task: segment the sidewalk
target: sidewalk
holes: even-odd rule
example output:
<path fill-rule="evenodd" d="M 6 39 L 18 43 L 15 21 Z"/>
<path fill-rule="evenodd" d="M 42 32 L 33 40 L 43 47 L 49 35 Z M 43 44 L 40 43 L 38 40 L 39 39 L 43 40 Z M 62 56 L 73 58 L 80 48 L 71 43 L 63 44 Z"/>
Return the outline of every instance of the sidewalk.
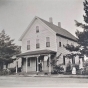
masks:
<path fill-rule="evenodd" d="M 46 75 L 42 74 L 42 75 L 33 74 L 21 75 L 15 74 L 17 75 L 10 75 L 8 76 L 15 77 L 48 77 L 61 78 L 88 78 L 88 75 L 65 75 L 61 74 L 55 75 Z"/>

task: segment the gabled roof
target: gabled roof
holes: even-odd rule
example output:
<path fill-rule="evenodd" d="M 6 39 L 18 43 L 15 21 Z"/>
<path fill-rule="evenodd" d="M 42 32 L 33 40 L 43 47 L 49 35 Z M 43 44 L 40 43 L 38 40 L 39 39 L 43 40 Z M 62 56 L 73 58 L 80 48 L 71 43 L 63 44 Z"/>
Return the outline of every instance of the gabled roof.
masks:
<path fill-rule="evenodd" d="M 51 28 L 49 29 L 52 29 L 56 34 L 57 35 L 70 39 L 74 41 L 78 40 L 76 38 L 76 37 L 71 34 L 71 33 L 64 29 L 59 27 L 60 26 L 57 26 L 49 22 L 44 20 L 44 19 L 37 17 L 36 16 L 28 27 L 27 29 L 23 34 L 20 39 L 21 41 L 22 39 L 25 35 L 29 29 L 29 28 L 34 21 L 35 19 L 39 19 L 40 20 L 49 27 Z"/>
<path fill-rule="evenodd" d="M 76 37 L 71 34 L 71 33 L 64 29 L 59 27 L 60 26 L 57 26 L 51 23 L 40 18 L 38 18 L 42 21 L 54 31 L 55 31 L 57 35 L 61 35 L 68 38 L 76 41 Z"/>

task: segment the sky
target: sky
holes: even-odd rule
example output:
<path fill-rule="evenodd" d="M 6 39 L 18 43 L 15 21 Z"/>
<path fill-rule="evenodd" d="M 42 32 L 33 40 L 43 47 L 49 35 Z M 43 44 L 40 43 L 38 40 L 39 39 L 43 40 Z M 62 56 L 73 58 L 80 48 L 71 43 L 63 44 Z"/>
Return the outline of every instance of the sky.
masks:
<path fill-rule="evenodd" d="M 37 16 L 45 20 L 49 21 L 49 17 L 52 17 L 53 19 L 53 23 L 56 25 L 58 25 L 58 22 L 61 22 L 61 27 L 65 29 L 71 33 L 75 36 L 75 32 L 77 29 L 80 30 L 82 29 L 80 29 L 75 26 L 75 21 L 73 20 L 76 20 L 80 22 L 83 22 L 83 16 L 84 12 L 83 7 L 83 1 L 85 0 L 0 0 L 0 32 L 4 29 L 7 35 L 8 35 L 12 38 L 10 39 L 15 39 L 15 41 L 13 41 L 17 44 L 15 45 L 21 45 L 21 41 L 19 41 L 19 39 L 24 31 L 25 31 L 28 26 L 35 16 Z"/>

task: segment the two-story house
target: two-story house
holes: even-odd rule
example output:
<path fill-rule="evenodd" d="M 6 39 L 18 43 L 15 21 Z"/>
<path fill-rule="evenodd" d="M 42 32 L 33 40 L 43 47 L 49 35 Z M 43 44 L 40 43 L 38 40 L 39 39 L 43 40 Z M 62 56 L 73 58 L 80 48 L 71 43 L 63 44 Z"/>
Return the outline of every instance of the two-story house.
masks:
<path fill-rule="evenodd" d="M 75 37 L 70 33 L 66 30 L 61 27 L 61 23 L 59 21 L 57 26 L 53 24 L 53 22 L 52 18 L 49 18 L 49 22 L 42 19 L 38 17 L 34 17 L 34 18 L 26 30 L 22 35 L 20 39 L 21 42 L 22 40 L 22 45 L 21 50 L 22 48 L 22 53 L 17 56 L 19 59 L 19 56 L 22 60 L 22 72 L 37 72 L 41 71 L 46 72 L 51 72 L 52 70 L 51 61 L 60 55 L 59 59 L 57 63 L 57 64 L 61 64 L 66 65 L 68 63 L 69 59 L 63 57 L 68 53 L 70 52 L 66 50 L 63 45 L 70 44 L 72 44 L 77 45 L 76 38 L 77 37 Z M 76 59 L 77 64 L 79 61 L 79 59 Z"/>

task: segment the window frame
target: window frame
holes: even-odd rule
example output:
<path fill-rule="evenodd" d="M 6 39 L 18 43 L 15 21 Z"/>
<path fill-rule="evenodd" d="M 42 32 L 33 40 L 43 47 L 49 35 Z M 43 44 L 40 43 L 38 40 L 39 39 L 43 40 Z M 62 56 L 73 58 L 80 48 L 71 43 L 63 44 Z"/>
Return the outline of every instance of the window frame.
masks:
<path fill-rule="evenodd" d="M 27 43 L 27 50 L 30 50 L 30 40 L 28 40 Z"/>
<path fill-rule="evenodd" d="M 50 37 L 46 37 L 46 47 L 50 47 Z M 48 38 L 48 39 L 47 40 L 47 38 Z"/>
<path fill-rule="evenodd" d="M 65 56 L 63 56 L 63 65 L 65 65 Z"/>
<path fill-rule="evenodd" d="M 36 26 L 36 33 L 39 33 L 39 26 Z"/>
<path fill-rule="evenodd" d="M 40 46 L 39 39 L 36 39 L 36 49 L 40 48 Z"/>
<path fill-rule="evenodd" d="M 59 41 L 59 47 L 63 46 L 61 45 L 61 41 Z"/>

